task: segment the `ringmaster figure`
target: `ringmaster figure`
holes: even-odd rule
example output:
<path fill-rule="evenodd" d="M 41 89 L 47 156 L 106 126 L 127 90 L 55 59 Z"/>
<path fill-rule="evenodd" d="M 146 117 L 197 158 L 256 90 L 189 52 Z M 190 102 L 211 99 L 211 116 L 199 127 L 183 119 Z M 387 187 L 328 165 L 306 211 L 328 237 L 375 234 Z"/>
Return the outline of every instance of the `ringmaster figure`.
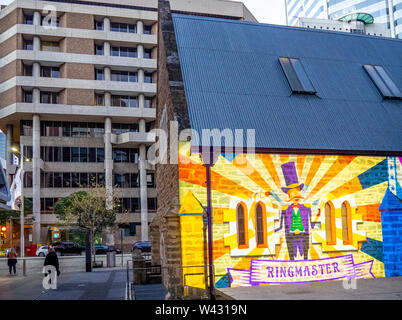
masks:
<path fill-rule="evenodd" d="M 286 209 L 281 211 L 280 226 L 274 231 L 276 232 L 282 229 L 284 220 L 285 222 L 285 236 L 290 260 L 294 260 L 298 250 L 305 260 L 307 261 L 310 242 L 309 239 L 309 227 L 314 228 L 315 223 L 311 222 L 311 209 L 299 202 L 303 199 L 301 192 L 304 186 L 304 183 L 299 184 L 296 168 L 294 162 L 287 162 L 281 166 L 287 187 L 282 187 L 282 191 L 287 194 L 291 203 Z"/>

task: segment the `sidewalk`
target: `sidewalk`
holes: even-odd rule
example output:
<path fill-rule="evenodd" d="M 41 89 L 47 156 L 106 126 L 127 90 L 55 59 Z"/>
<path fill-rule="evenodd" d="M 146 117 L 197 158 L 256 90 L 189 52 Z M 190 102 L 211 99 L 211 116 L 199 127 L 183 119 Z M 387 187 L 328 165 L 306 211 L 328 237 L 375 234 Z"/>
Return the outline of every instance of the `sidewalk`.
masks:
<path fill-rule="evenodd" d="M 82 272 L 66 273 L 62 273 L 58 280 L 58 286 L 57 290 L 45 290 L 42 285 L 43 275 L 39 274 L 29 275 L 24 277 L 20 275 L 14 276 L 4 276 L 0 277 L 0 300 L 124 300 L 126 291 L 126 273 L 125 269 L 115 268 L 108 269 L 96 269 L 90 273 Z"/>

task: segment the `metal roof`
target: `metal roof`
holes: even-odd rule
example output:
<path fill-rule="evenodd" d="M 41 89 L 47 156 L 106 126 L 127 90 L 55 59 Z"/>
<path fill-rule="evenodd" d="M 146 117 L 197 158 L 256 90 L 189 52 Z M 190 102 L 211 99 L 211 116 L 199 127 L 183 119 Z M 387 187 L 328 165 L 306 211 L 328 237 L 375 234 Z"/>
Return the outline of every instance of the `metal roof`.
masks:
<path fill-rule="evenodd" d="M 173 19 L 191 127 L 201 133 L 202 129 L 256 129 L 256 148 L 310 150 L 334 150 L 378 152 L 402 152 L 402 100 L 384 100 L 377 88 L 363 68 L 364 64 L 382 65 L 398 87 L 402 89 L 402 40 L 327 31 L 306 29 L 174 14 Z M 293 94 L 279 62 L 279 57 L 299 58 L 316 90 L 316 95 Z"/>

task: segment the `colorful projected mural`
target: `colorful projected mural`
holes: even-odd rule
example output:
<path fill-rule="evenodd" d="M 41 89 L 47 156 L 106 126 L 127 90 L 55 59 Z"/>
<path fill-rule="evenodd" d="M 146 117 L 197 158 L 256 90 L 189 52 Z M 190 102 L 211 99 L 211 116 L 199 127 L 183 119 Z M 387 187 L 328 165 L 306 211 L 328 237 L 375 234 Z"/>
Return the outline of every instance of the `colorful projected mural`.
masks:
<path fill-rule="evenodd" d="M 217 286 L 227 286 L 228 274 L 233 286 L 243 286 L 275 283 L 320 281 L 347 278 L 385 277 L 384 258 L 387 254 L 388 246 L 384 249 L 381 213 L 392 212 L 402 221 L 402 207 L 398 208 L 401 198 L 402 158 L 384 157 L 265 154 L 221 154 L 217 162 L 211 169 L 211 178 L 213 217 L 213 255 Z M 205 169 L 199 154 L 190 154 L 189 143 L 181 143 L 179 157 L 180 197 L 182 205 L 189 206 L 186 199 L 195 199 L 205 206 L 207 202 Z M 183 265 L 194 266 L 204 264 L 204 251 L 202 229 L 193 234 L 189 232 L 195 224 L 202 228 L 202 215 L 181 216 Z M 186 284 L 201 287 L 206 284 L 199 268 L 199 278 L 187 277 Z M 389 191 L 392 201 L 387 202 L 388 207 L 380 212 L 380 207 Z"/>

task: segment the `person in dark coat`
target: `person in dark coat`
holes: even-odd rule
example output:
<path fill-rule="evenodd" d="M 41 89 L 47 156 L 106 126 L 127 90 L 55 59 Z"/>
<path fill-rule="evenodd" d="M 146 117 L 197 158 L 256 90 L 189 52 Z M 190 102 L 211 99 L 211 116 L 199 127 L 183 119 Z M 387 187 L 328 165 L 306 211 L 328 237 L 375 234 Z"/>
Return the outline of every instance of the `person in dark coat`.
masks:
<path fill-rule="evenodd" d="M 49 265 L 50 265 L 54 266 L 57 272 L 57 276 L 61 275 L 60 274 L 58 257 L 54 249 L 53 248 L 49 248 L 48 253 L 46 256 L 44 263 L 44 266 Z"/>
<path fill-rule="evenodd" d="M 10 252 L 7 253 L 8 264 L 9 268 L 9 273 L 11 276 L 12 272 L 12 268 L 15 276 L 16 272 L 17 256 L 17 255 L 14 248 L 11 248 Z"/>

